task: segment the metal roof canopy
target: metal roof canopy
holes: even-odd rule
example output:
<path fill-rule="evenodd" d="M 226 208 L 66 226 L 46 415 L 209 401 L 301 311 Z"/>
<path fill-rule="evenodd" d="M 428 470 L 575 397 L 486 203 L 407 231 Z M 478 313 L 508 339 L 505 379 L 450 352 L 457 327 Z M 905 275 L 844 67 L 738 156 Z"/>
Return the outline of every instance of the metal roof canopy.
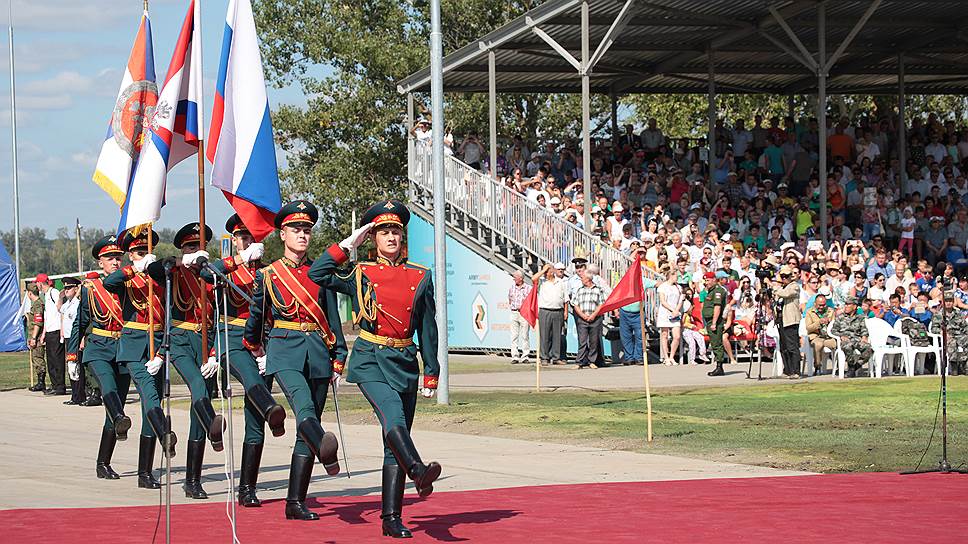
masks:
<path fill-rule="evenodd" d="M 820 68 L 827 73 L 827 93 L 896 94 L 902 61 L 907 92 L 917 94 L 956 94 L 968 92 L 968 2 L 945 0 L 774 0 L 551 0 L 443 58 L 444 86 L 448 92 L 488 92 L 488 55 L 494 53 L 497 92 L 581 92 L 582 7 L 588 5 L 588 38 L 593 53 L 589 61 L 590 92 L 604 94 L 665 93 L 707 93 L 711 73 L 717 90 L 727 93 L 763 93 L 784 95 L 817 93 Z M 398 83 L 400 93 L 430 91 L 430 69 L 425 68 Z M 825 66 L 817 64 L 821 26 L 826 43 Z"/>

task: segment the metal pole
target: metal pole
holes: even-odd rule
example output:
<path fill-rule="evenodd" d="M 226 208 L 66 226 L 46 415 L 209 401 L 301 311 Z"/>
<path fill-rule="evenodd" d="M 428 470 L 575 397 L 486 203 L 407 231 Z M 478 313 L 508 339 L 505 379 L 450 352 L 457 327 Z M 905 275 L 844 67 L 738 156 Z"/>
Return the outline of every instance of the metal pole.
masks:
<path fill-rule="evenodd" d="M 589 6 L 587 1 L 583 1 L 581 8 L 581 47 L 582 51 L 581 66 L 581 74 L 582 96 L 581 100 L 582 112 L 582 151 L 583 165 L 582 170 L 584 209 L 584 227 L 587 232 L 591 233 L 591 209 L 592 199 L 590 175 L 591 170 L 590 137 L 590 79 L 588 65 L 590 59 L 589 46 Z"/>
<path fill-rule="evenodd" d="M 493 179 L 497 179 L 496 167 L 497 163 L 497 115 L 496 92 L 496 56 L 494 50 L 489 50 L 488 55 L 489 83 L 489 91 L 488 95 L 489 105 L 489 157 L 490 175 Z"/>
<path fill-rule="evenodd" d="M 789 117 L 794 118 L 795 113 L 794 111 L 795 109 L 794 96 L 791 94 L 787 96 L 787 111 Z"/>
<path fill-rule="evenodd" d="M 83 263 L 81 251 L 81 244 L 80 240 L 81 236 L 81 227 L 79 221 L 79 217 L 76 220 L 76 247 L 77 269 L 79 273 L 83 271 Z"/>
<path fill-rule="evenodd" d="M 898 115 L 897 138 L 899 166 L 900 172 L 898 172 L 898 183 L 901 189 L 901 196 L 905 195 L 907 191 L 907 184 L 904 180 L 906 175 L 906 167 L 907 153 L 906 144 L 905 79 L 905 66 L 903 53 L 898 53 Z"/>
<path fill-rule="evenodd" d="M 437 356 L 440 367 L 438 387 L 438 404 L 449 404 L 448 324 L 447 311 L 447 271 L 446 267 L 445 194 L 443 137 L 445 128 L 443 108 L 442 40 L 440 10 L 441 0 L 431 0 L 431 48 L 432 140 L 432 170 L 434 183 L 433 198 L 434 244 L 435 268 L 436 275 L 435 294 L 439 343 Z"/>
<path fill-rule="evenodd" d="M 18 156 L 17 117 L 15 71 L 14 36 L 12 13 L 12 0 L 8 5 L 8 38 L 10 78 L 11 127 L 12 147 L 12 172 L 14 215 L 14 241 L 15 261 L 17 277 L 19 282 L 21 271 L 20 244 L 20 220 L 19 197 Z"/>
<path fill-rule="evenodd" d="M 198 141 L 197 167 L 198 183 L 199 227 L 199 250 L 205 251 L 209 240 L 206 239 L 206 208 L 204 179 L 205 175 L 205 147 L 204 140 L 200 137 Z M 206 361 L 209 350 L 208 335 L 208 322 L 209 308 L 205 286 L 201 284 L 200 305 L 202 318 L 201 331 L 202 358 L 199 362 L 200 366 Z M 205 134 L 204 117 L 204 93 L 199 91 L 198 96 L 199 101 L 197 114 L 199 135 Z M 194 15 L 194 22 L 200 29 L 202 24 L 200 0 L 195 2 Z M 203 59 L 202 43 L 193 43 L 192 48 L 198 48 L 198 58 Z M 199 66 L 199 74 L 203 73 L 202 66 Z"/>
<path fill-rule="evenodd" d="M 708 129 L 707 144 L 709 152 L 708 157 L 708 166 L 710 174 L 710 182 L 712 179 L 713 164 L 715 159 L 715 148 L 716 144 L 715 137 L 716 107 L 716 91 L 714 75 L 714 59 L 713 50 L 710 46 L 707 51 L 708 73 L 708 111 Z"/>
<path fill-rule="evenodd" d="M 613 145 L 617 145 L 619 133 L 618 116 L 618 97 L 616 93 L 612 92 L 610 93 L 611 107 L 611 119 L 612 135 Z"/>
<path fill-rule="evenodd" d="M 221 294 L 224 327 L 222 332 L 224 335 L 222 340 L 224 348 L 226 385 L 224 393 L 227 404 L 227 427 L 228 443 L 227 460 L 228 468 L 227 472 L 230 486 L 229 491 L 229 496 L 234 498 L 236 493 L 234 469 L 234 445 L 233 422 L 233 391 L 231 383 L 231 367 L 229 344 L 229 323 L 227 286 L 222 286 Z M 230 521 L 232 530 L 233 542 L 237 541 L 237 523 L 236 500 L 231 500 Z M 213 319 L 216 337 L 220 332 L 217 325 L 218 318 Z M 214 286 L 218 286 L 219 279 L 216 275 Z M 214 294 L 216 306 L 218 294 Z"/>
<path fill-rule="evenodd" d="M 820 203 L 821 235 L 825 248 L 828 241 L 827 180 L 827 155 L 826 90 L 826 52 L 825 5 L 822 1 L 818 6 L 818 96 L 817 115 L 819 126 L 818 143 L 818 166 L 820 181 Z"/>

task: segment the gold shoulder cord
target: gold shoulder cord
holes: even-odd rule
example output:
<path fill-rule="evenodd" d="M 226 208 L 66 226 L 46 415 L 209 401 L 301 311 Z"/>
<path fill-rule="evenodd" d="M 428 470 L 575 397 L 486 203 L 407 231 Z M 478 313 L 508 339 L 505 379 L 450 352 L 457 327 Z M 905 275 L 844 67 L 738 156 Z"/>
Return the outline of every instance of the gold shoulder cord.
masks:
<path fill-rule="evenodd" d="M 138 294 L 132 287 L 132 280 L 125 281 L 125 285 L 127 296 L 131 303 L 134 308 L 140 312 L 144 312 L 148 307 L 147 296 L 144 301 L 139 300 Z"/>
<path fill-rule="evenodd" d="M 290 319 L 298 313 L 298 303 L 294 298 L 292 302 L 288 304 L 283 303 L 275 293 L 271 279 L 271 273 L 265 268 L 263 272 L 264 278 L 264 288 L 268 294 L 273 304 L 285 318 Z"/>
<path fill-rule="evenodd" d="M 354 270 L 356 278 L 356 295 L 359 302 L 359 313 L 354 316 L 354 324 L 358 325 L 364 319 L 372 323 L 376 320 L 377 305 L 372 296 L 373 291 L 373 287 L 368 283 L 366 291 L 363 291 L 362 280 L 362 270 L 358 265 Z"/>
<path fill-rule="evenodd" d="M 99 324 L 108 324 L 110 321 L 110 317 L 109 312 L 106 311 L 102 312 L 96 301 L 95 295 L 92 288 L 88 284 L 87 289 L 89 310 L 93 317 L 95 322 Z"/>
<path fill-rule="evenodd" d="M 193 279 L 185 276 L 179 272 L 178 277 L 180 281 L 175 281 L 172 290 L 175 307 L 187 317 L 188 312 L 196 308 L 197 306 L 191 298 L 187 298 L 183 295 L 181 287 L 180 288 L 181 281 L 188 281 Z"/>

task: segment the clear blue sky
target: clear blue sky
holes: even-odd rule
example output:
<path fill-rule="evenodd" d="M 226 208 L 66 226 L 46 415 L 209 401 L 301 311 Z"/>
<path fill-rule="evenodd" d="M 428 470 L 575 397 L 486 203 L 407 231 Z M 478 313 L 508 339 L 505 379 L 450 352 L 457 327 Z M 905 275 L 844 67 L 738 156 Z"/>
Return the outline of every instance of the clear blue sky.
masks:
<path fill-rule="evenodd" d="M 142 13 L 142 0 L 12 0 L 17 76 L 21 226 L 45 228 L 51 237 L 58 227 L 73 226 L 76 217 L 84 227 L 115 228 L 119 213 L 113 201 L 90 180 Z M 0 50 L 0 231 L 13 229 L 8 42 L 4 34 Z M 175 41 L 187 9 L 188 0 L 150 0 L 149 8 L 152 25 L 155 65 L 159 88 L 167 71 Z M 188 159 L 169 174 L 167 203 L 158 226 L 176 228 L 197 218 L 197 180 L 195 159 Z M 228 0 L 201 0 L 206 124 L 209 117 Z M 208 216 L 217 233 L 232 210 L 219 191 L 207 189 Z M 302 92 L 299 88 L 268 88 L 268 96 L 273 109 L 282 103 L 305 104 Z M 0 0 L 0 21 L 7 30 L 7 0 Z"/>

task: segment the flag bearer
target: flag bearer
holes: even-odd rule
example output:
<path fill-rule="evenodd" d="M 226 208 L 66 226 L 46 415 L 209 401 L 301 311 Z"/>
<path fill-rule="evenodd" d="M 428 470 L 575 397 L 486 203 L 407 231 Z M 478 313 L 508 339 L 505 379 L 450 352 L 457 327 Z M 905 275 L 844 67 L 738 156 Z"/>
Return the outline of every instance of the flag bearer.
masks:
<path fill-rule="evenodd" d="M 284 256 L 258 271 L 243 341 L 255 359 L 266 356 L 266 375 L 273 377 L 279 383 L 289 402 L 296 420 L 297 437 L 292 457 L 286 508 L 286 519 L 315 520 L 320 516 L 306 508 L 305 502 L 315 458 L 321 462 L 329 475 L 337 475 L 340 469 L 337 456 L 338 443 L 334 434 L 323 430 L 320 422 L 334 368 L 342 368 L 346 359 L 347 351 L 339 317 L 335 292 L 322 288 L 308 279 L 311 262 L 305 256 L 318 215 L 317 208 L 307 201 L 299 200 L 282 207 L 274 220 L 284 247 Z"/>
<path fill-rule="evenodd" d="M 412 478 L 420 497 L 430 496 L 434 483 L 441 473 L 441 467 L 437 462 L 423 463 L 410 437 L 416 404 L 420 369 L 417 360 L 418 348 L 412 339 L 415 333 L 419 340 L 419 351 L 424 364 L 424 375 L 421 394 L 429 399 L 436 391 L 439 372 L 437 349 L 438 340 L 433 286 L 429 269 L 408 262 L 403 235 L 411 214 L 404 204 L 393 200 L 370 207 L 363 215 L 360 226 L 345 240 L 328 248 L 312 267 L 310 278 L 322 286 L 352 296 L 355 319 L 362 329 L 354 346 L 346 376 L 349 382 L 356 383 L 373 408 L 383 427 L 384 443 L 384 461 L 382 487 L 382 528 L 384 536 L 409 539 L 411 532 L 402 522 L 404 475 Z M 349 254 L 369 237 L 373 238 L 376 248 L 375 260 L 359 263 L 346 275 L 339 275 L 337 268 L 347 262 Z M 342 374 L 343 367 L 335 371 Z"/>

